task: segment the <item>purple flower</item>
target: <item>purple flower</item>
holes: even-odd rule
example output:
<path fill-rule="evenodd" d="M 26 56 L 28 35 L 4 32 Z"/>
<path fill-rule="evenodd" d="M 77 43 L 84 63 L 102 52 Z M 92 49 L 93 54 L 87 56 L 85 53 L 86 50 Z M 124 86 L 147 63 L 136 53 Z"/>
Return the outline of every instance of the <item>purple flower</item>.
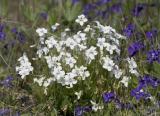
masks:
<path fill-rule="evenodd" d="M 115 13 L 119 13 L 122 12 L 122 7 L 120 3 L 115 3 L 117 4 L 113 4 L 110 9 L 111 11 Z"/>
<path fill-rule="evenodd" d="M 145 8 L 146 5 L 144 4 L 137 4 L 133 10 L 132 11 L 133 15 L 136 16 L 140 16 L 141 11 Z"/>
<path fill-rule="evenodd" d="M 135 25 L 131 24 L 128 24 L 126 28 L 124 29 L 123 30 L 124 35 L 128 37 L 129 38 L 132 36 L 135 30 Z"/>
<path fill-rule="evenodd" d="M 96 11 L 96 17 L 99 16 L 103 18 L 107 18 L 108 16 L 106 9 L 105 11 Z"/>
<path fill-rule="evenodd" d="M 45 12 L 41 12 L 40 15 L 44 20 L 47 20 L 48 16 L 49 15 Z"/>
<path fill-rule="evenodd" d="M 152 29 L 151 31 L 147 31 L 146 34 L 146 36 L 148 40 L 152 40 L 153 38 L 157 36 L 158 32 L 157 29 Z"/>
<path fill-rule="evenodd" d="M 150 85 L 154 88 L 159 86 L 160 84 L 160 80 L 156 78 L 149 75 L 146 75 L 142 78 L 144 79 L 140 79 L 144 81 L 144 83 L 147 83 L 145 84 Z"/>
<path fill-rule="evenodd" d="M 115 97 L 115 93 L 111 92 L 106 93 L 108 92 L 104 93 L 103 92 L 102 96 L 105 103 L 111 102 L 111 101 L 115 99 L 116 95 Z"/>
<path fill-rule="evenodd" d="M 0 24 L 0 32 L 2 32 L 4 28 L 4 25 L 2 24 Z"/>
<path fill-rule="evenodd" d="M 152 96 L 148 93 L 142 91 L 142 89 L 140 90 L 136 88 L 131 91 L 131 96 L 135 97 L 136 99 L 137 100 L 150 98 L 148 97 Z"/>
<path fill-rule="evenodd" d="M 84 112 L 88 112 L 92 110 L 92 107 L 90 106 L 82 106 L 84 107 L 80 106 L 78 106 L 76 107 L 74 112 L 75 116 L 83 116 L 83 114 Z"/>
<path fill-rule="evenodd" d="M 88 4 L 86 5 L 85 5 L 83 13 L 86 15 L 88 15 L 91 11 L 95 9 L 97 7 L 93 4 Z"/>
<path fill-rule="evenodd" d="M 151 50 L 149 50 L 147 54 L 147 60 L 149 63 L 153 63 L 154 61 L 158 61 L 156 62 L 160 63 L 160 49 L 155 50 L 153 49 Z"/>
<path fill-rule="evenodd" d="M 21 32 L 20 31 L 17 35 L 17 37 L 20 43 L 25 43 L 26 40 L 24 34 Z"/>
<path fill-rule="evenodd" d="M 11 31 L 12 33 L 17 34 L 18 34 L 18 32 L 17 28 L 12 28 Z"/>
<path fill-rule="evenodd" d="M 138 87 L 132 90 L 131 92 L 131 96 L 137 97 L 136 98 L 137 100 L 144 99 L 146 99 L 150 97 L 151 95 L 149 93 L 142 91 L 144 87 L 145 88 L 150 85 L 151 86 L 154 88 L 159 86 L 160 84 L 160 80 L 155 78 L 156 77 L 153 77 L 149 75 L 144 75 L 144 77 L 140 79 Z"/>
<path fill-rule="evenodd" d="M 11 32 L 15 34 L 18 39 L 20 43 L 25 43 L 26 39 L 24 34 L 23 33 L 18 31 L 17 28 L 13 28 L 12 30 L 11 28 Z"/>
<path fill-rule="evenodd" d="M 111 1 L 112 0 L 100 0 L 95 3 L 95 4 L 99 6 L 103 5 Z"/>
<path fill-rule="evenodd" d="M 9 115 L 10 111 L 10 109 L 4 108 L 6 109 L 2 108 L 0 110 L 0 116 L 2 116 Z"/>
<path fill-rule="evenodd" d="M 20 116 L 20 112 L 18 110 L 14 116 Z M 31 114 L 31 116 L 32 116 L 32 115 Z"/>
<path fill-rule="evenodd" d="M 144 48 L 144 44 L 141 42 L 135 42 L 131 44 L 130 44 L 128 48 L 128 53 L 130 57 L 134 56 L 137 52 Z"/>
<path fill-rule="evenodd" d="M 79 2 L 81 0 L 72 0 L 72 4 L 75 4 Z"/>
<path fill-rule="evenodd" d="M 11 76 L 7 76 L 4 80 L 0 82 L 4 87 L 11 87 L 12 85 L 13 77 Z"/>
<path fill-rule="evenodd" d="M 75 111 L 75 116 L 82 116 L 83 114 L 83 107 L 78 106 L 76 107 L 74 113 Z"/>
<path fill-rule="evenodd" d="M 4 32 L 0 32 L 0 41 L 5 39 L 6 36 Z"/>

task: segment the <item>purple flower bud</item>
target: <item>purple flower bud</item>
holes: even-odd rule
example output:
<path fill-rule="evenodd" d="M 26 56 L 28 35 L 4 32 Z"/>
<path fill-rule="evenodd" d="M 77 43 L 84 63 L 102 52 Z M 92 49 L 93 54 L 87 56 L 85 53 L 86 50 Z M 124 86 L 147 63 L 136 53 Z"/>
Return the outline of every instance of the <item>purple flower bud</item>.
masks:
<path fill-rule="evenodd" d="M 48 16 L 49 15 L 45 12 L 41 12 L 43 13 L 40 13 L 40 16 L 45 20 L 47 20 Z"/>

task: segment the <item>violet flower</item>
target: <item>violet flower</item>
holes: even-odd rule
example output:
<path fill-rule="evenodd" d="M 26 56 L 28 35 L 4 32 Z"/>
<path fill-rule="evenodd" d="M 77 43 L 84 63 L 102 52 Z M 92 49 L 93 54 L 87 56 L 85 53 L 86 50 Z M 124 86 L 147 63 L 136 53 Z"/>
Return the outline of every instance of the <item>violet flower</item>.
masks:
<path fill-rule="evenodd" d="M 141 42 L 135 42 L 131 44 L 130 44 L 128 48 L 128 53 L 130 57 L 132 57 L 138 52 L 142 49 L 144 48 L 144 44 Z"/>
<path fill-rule="evenodd" d="M 4 32 L 0 32 L 0 41 L 4 40 L 6 36 Z"/>
<path fill-rule="evenodd" d="M 76 107 L 74 112 L 75 116 L 84 116 L 82 115 L 86 112 L 88 112 L 92 110 L 92 107 L 90 106 L 78 106 Z"/>
<path fill-rule="evenodd" d="M 147 60 L 149 63 L 153 63 L 154 61 L 158 61 L 156 62 L 160 63 L 160 49 L 154 50 L 153 48 L 151 51 L 150 49 L 147 53 Z"/>
<path fill-rule="evenodd" d="M 40 15 L 44 20 L 47 20 L 48 18 L 48 14 L 45 12 L 41 12 Z"/>
<path fill-rule="evenodd" d="M 7 76 L 4 80 L 0 82 L 0 84 L 1 84 L 5 87 L 12 87 L 12 85 L 13 77 L 11 76 Z"/>
<path fill-rule="evenodd" d="M 158 33 L 157 29 L 153 29 L 151 30 L 146 32 L 146 36 L 148 40 L 151 40 L 156 37 Z"/>
<path fill-rule="evenodd" d="M 112 0 L 100 0 L 95 3 L 95 4 L 99 6 L 103 5 L 111 1 Z"/>
<path fill-rule="evenodd" d="M 72 0 L 72 4 L 74 5 L 80 1 L 81 0 Z"/>
<path fill-rule="evenodd" d="M 133 10 L 132 11 L 133 15 L 136 16 L 140 16 L 140 14 L 142 11 L 142 9 L 143 11 L 146 5 L 144 4 L 137 4 Z"/>
<path fill-rule="evenodd" d="M 148 93 L 143 91 L 143 89 L 150 85 L 151 86 L 154 88 L 158 87 L 160 84 L 160 80 L 153 77 L 149 75 L 145 75 L 142 79 L 140 79 L 138 87 L 136 88 L 131 91 L 131 96 L 133 96 L 138 100 L 142 99 L 146 99 L 150 97 L 151 95 Z"/>
<path fill-rule="evenodd" d="M 110 9 L 112 12 L 117 13 L 121 13 L 122 11 L 122 7 L 120 3 L 115 3 L 117 4 L 113 4 Z"/>
<path fill-rule="evenodd" d="M 102 96 L 105 103 L 111 102 L 111 101 L 115 99 L 116 96 L 115 93 L 111 92 L 105 92 L 107 93 L 103 93 Z"/>
<path fill-rule="evenodd" d="M 129 38 L 132 36 L 135 30 L 135 25 L 131 24 L 128 24 L 126 28 L 123 29 L 123 31 L 124 35 L 128 37 Z"/>
<path fill-rule="evenodd" d="M 0 32 L 2 32 L 4 28 L 4 25 L 2 24 L 0 24 Z"/>
<path fill-rule="evenodd" d="M 20 43 L 25 43 L 26 39 L 24 34 L 23 33 L 18 31 L 17 28 L 13 28 L 12 30 L 11 28 L 11 32 L 15 34 L 18 39 Z"/>
<path fill-rule="evenodd" d="M 0 111 L 0 116 L 4 116 L 7 115 L 5 116 L 9 115 L 10 111 L 11 113 L 10 109 L 6 108 L 1 108 Z"/>

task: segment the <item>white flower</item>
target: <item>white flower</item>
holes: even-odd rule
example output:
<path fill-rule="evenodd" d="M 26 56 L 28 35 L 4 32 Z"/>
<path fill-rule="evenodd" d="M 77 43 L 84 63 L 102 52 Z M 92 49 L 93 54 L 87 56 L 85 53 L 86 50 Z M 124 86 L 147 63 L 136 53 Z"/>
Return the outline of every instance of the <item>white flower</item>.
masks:
<path fill-rule="evenodd" d="M 53 78 L 48 78 L 48 79 L 44 81 L 43 85 L 46 89 L 48 87 L 53 80 Z"/>
<path fill-rule="evenodd" d="M 111 34 L 112 32 L 116 33 L 115 29 L 114 29 L 110 26 L 102 26 L 102 28 L 101 29 L 104 34 Z"/>
<path fill-rule="evenodd" d="M 85 81 L 85 78 L 90 76 L 90 74 L 88 70 L 87 72 L 87 67 L 82 66 L 78 68 L 79 67 L 74 66 L 76 67 L 73 69 L 72 68 L 72 73 L 73 73 L 77 76 L 81 77 L 83 81 L 84 79 Z"/>
<path fill-rule="evenodd" d="M 75 96 L 76 95 L 78 100 L 79 100 L 82 94 L 82 91 L 78 91 L 80 92 L 75 92 Z"/>
<path fill-rule="evenodd" d="M 36 29 L 36 31 L 40 37 L 45 35 L 47 33 L 47 29 L 43 28 L 40 28 Z"/>
<path fill-rule="evenodd" d="M 81 40 L 81 41 L 85 41 L 87 38 L 86 37 L 86 33 L 82 33 L 80 30 L 78 33 L 77 31 L 77 34 Z"/>
<path fill-rule="evenodd" d="M 100 105 L 95 102 L 93 102 L 92 100 L 90 101 L 92 105 L 92 110 L 96 112 L 98 110 L 100 110 L 104 108 L 104 106 Z"/>
<path fill-rule="evenodd" d="M 87 47 L 87 46 L 82 44 L 78 44 L 79 50 L 81 51 L 86 49 Z"/>
<path fill-rule="evenodd" d="M 113 41 L 116 45 L 117 45 L 121 44 L 119 43 L 119 39 L 115 38 L 116 37 L 109 36 L 109 39 Z"/>
<path fill-rule="evenodd" d="M 90 27 L 92 26 L 88 25 L 87 26 L 84 30 L 84 32 L 88 32 L 93 29 Z"/>
<path fill-rule="evenodd" d="M 105 38 L 97 38 L 98 40 L 96 45 L 99 47 L 100 47 L 101 51 L 105 46 L 106 48 L 107 43 L 105 42 Z"/>
<path fill-rule="evenodd" d="M 137 65 L 133 58 L 127 58 L 127 60 L 129 64 L 129 72 L 132 74 L 136 74 L 134 75 L 139 76 L 139 74 L 137 70 Z"/>
<path fill-rule="evenodd" d="M 65 41 L 60 41 L 56 44 L 55 48 L 56 46 L 57 52 L 63 51 L 62 50 L 64 49 L 63 45 L 65 45 Z"/>
<path fill-rule="evenodd" d="M 114 76 L 115 74 L 115 78 L 119 79 L 122 75 L 123 73 L 121 69 L 118 69 L 120 68 L 116 65 L 115 64 L 113 71 Z"/>
<path fill-rule="evenodd" d="M 89 20 L 84 16 L 86 15 L 81 14 L 83 15 L 79 15 L 77 19 L 74 21 L 80 24 L 81 26 L 85 25 L 83 24 Z"/>
<path fill-rule="evenodd" d="M 105 26 L 101 25 L 98 21 L 94 21 L 97 23 L 97 26 L 100 30 L 102 32 L 105 34 L 109 34 L 116 33 L 115 29 L 114 29 L 110 26 Z"/>
<path fill-rule="evenodd" d="M 43 52 L 46 56 L 48 54 L 49 50 L 47 47 L 42 47 L 38 49 L 37 52 L 39 58 L 41 58 L 43 54 Z"/>
<path fill-rule="evenodd" d="M 53 80 L 54 82 L 54 78 L 49 78 L 45 80 L 45 77 L 41 76 L 41 78 L 34 78 L 34 82 L 36 82 L 40 85 L 38 86 L 42 86 L 43 84 L 44 90 L 44 94 L 48 95 L 47 94 L 47 89 L 49 88 L 47 88 L 50 84 Z"/>
<path fill-rule="evenodd" d="M 66 74 L 64 79 L 65 81 L 65 85 L 69 86 L 69 88 L 72 88 L 74 84 L 78 83 L 76 82 L 78 81 L 73 78 L 77 76 L 73 73 L 71 72 Z"/>
<path fill-rule="evenodd" d="M 77 31 L 77 34 L 73 36 L 74 41 L 78 42 L 76 43 L 79 44 L 80 44 L 80 42 L 84 41 L 88 38 L 86 38 L 86 34 L 81 32 L 80 30 L 78 33 Z"/>
<path fill-rule="evenodd" d="M 112 56 L 113 52 L 113 51 L 118 49 L 116 45 L 112 45 L 108 43 L 106 45 L 106 49 Z M 118 51 L 117 50 L 117 52 L 118 52 Z"/>
<path fill-rule="evenodd" d="M 55 40 L 53 36 L 49 37 L 45 42 L 45 43 L 49 49 L 55 47 L 57 45 L 57 41 Z"/>
<path fill-rule="evenodd" d="M 43 82 L 45 78 L 43 77 L 39 78 L 34 78 L 34 83 L 37 82 L 39 86 L 42 86 Z"/>
<path fill-rule="evenodd" d="M 54 68 L 52 67 L 58 66 L 59 63 L 58 62 L 60 59 L 58 57 L 52 56 L 54 57 L 49 56 L 45 56 L 45 58 L 49 68 Z"/>
<path fill-rule="evenodd" d="M 70 29 L 68 28 L 66 28 L 65 31 L 66 32 L 70 31 Z"/>
<path fill-rule="evenodd" d="M 65 72 L 63 71 L 61 66 L 58 66 L 54 68 L 51 72 L 54 76 L 56 80 L 61 80 L 59 79 L 64 78 L 65 74 Z"/>
<path fill-rule="evenodd" d="M 31 65 L 31 63 L 30 63 L 28 58 L 24 52 L 23 56 L 18 59 L 19 63 L 20 61 L 20 66 L 16 66 L 16 72 L 20 73 L 18 74 L 22 76 L 21 77 L 23 80 L 25 77 L 26 76 L 30 74 L 30 72 L 34 71 L 33 70 L 33 67 Z"/>
<path fill-rule="evenodd" d="M 122 80 L 120 82 L 124 84 L 125 87 L 128 87 L 128 84 L 130 77 L 124 76 Z"/>
<path fill-rule="evenodd" d="M 103 68 L 109 70 L 107 71 L 111 71 L 114 67 L 115 64 L 112 59 L 111 59 L 107 56 L 102 58 L 104 62 L 103 67 Z"/>
<path fill-rule="evenodd" d="M 54 31 L 55 31 L 60 24 L 59 23 L 55 23 L 57 24 L 51 26 L 53 32 Z"/>
<path fill-rule="evenodd" d="M 45 38 L 43 37 L 38 38 L 40 39 L 40 44 L 44 44 L 45 42 L 44 43 Z"/>
<path fill-rule="evenodd" d="M 76 60 L 72 57 L 67 57 L 66 59 L 65 57 L 66 64 L 68 64 L 72 69 L 73 67 L 76 62 Z"/>
<path fill-rule="evenodd" d="M 75 47 L 76 45 L 77 47 L 77 44 L 73 39 L 69 37 L 69 39 L 68 37 L 65 43 L 67 47 L 71 47 L 69 48 L 73 50 Z"/>
<path fill-rule="evenodd" d="M 92 60 L 94 60 L 96 55 L 98 54 L 96 50 L 96 47 L 91 46 L 90 48 L 86 50 L 85 54 L 88 60 L 89 58 L 90 62 Z"/>

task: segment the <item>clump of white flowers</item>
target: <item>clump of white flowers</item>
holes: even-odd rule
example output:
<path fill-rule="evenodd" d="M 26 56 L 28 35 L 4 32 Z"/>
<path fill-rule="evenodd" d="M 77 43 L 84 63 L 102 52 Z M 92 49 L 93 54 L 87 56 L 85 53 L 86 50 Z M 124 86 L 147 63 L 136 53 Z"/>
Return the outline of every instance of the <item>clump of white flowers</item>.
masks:
<path fill-rule="evenodd" d="M 27 75 L 31 74 L 29 73 L 33 71 L 33 67 L 31 65 L 31 63 L 30 63 L 28 58 L 26 54 L 24 52 L 23 56 L 18 59 L 19 63 L 20 61 L 20 66 L 16 66 L 16 72 L 18 72 L 19 76 L 20 74 L 22 79 L 24 79 Z"/>
<path fill-rule="evenodd" d="M 37 47 L 37 58 L 45 60 L 49 70 L 50 70 L 49 75 L 39 79 L 35 78 L 33 82 L 37 82 L 41 86 L 45 87 L 45 94 L 47 89 L 47 88 L 53 81 L 58 83 L 67 88 L 71 88 L 80 81 L 84 81 L 91 76 L 91 72 L 89 72 L 88 67 L 90 65 L 96 60 L 104 69 L 112 74 L 117 79 L 121 79 L 120 83 L 123 83 L 127 88 L 130 78 L 126 72 L 120 64 L 121 60 L 119 60 L 121 57 L 121 51 L 120 49 L 121 41 L 127 39 L 120 34 L 116 32 L 116 30 L 109 26 L 102 25 L 97 21 L 92 24 L 86 24 L 86 28 L 84 25 L 88 20 L 85 15 L 81 15 L 74 21 L 84 28 L 75 33 L 71 33 L 71 29 L 66 28 L 58 35 L 53 31 L 52 33 L 48 32 L 46 28 L 38 28 L 36 31 L 39 37 L 39 43 Z M 27 72 L 24 68 L 22 63 L 22 67 L 17 67 L 16 69 L 19 73 L 24 79 L 24 76 L 30 74 L 28 73 L 34 69 L 28 61 L 27 64 Z M 136 65 L 133 59 L 128 59 L 128 61 L 130 72 L 136 74 Z M 57 28 L 60 24 L 56 23 L 56 24 L 52 26 L 52 30 L 58 29 Z M 96 108 L 96 104 L 92 103 Z M 80 96 L 77 92 L 76 95 Z M 126 59 L 125 57 L 121 59 Z M 22 56 L 25 57 L 27 56 Z"/>

